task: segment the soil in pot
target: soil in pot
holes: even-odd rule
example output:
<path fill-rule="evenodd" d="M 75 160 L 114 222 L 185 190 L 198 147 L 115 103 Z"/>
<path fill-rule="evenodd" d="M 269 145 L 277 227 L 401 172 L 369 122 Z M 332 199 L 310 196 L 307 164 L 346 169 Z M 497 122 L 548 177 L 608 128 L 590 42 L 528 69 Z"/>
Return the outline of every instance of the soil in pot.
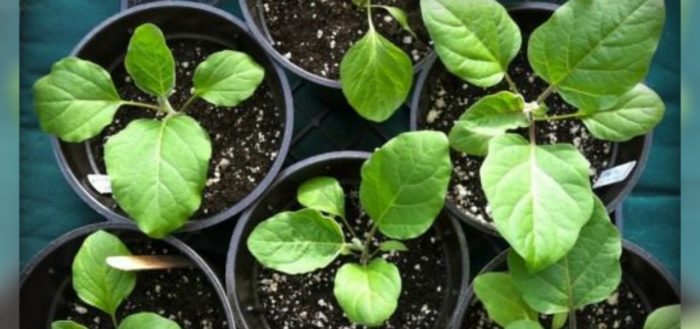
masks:
<path fill-rule="evenodd" d="M 258 13 L 257 5 L 261 5 L 264 22 L 271 38 L 273 46 L 278 52 L 303 69 L 316 75 L 334 80 L 339 78 L 340 64 L 344 55 L 354 42 L 362 38 L 368 29 L 367 16 L 365 10 L 357 8 L 350 0 L 315 0 L 311 1 L 301 0 L 247 0 L 252 13 Z M 416 34 L 417 38 L 402 29 L 398 23 L 383 9 L 373 9 L 373 21 L 377 30 L 385 37 L 401 48 L 417 63 L 430 53 L 430 38 L 423 24 L 418 0 L 383 0 L 371 2 L 375 5 L 387 5 L 401 8 L 407 13 L 410 25 Z"/>
<path fill-rule="evenodd" d="M 272 166 L 280 147 L 284 127 L 281 120 L 282 111 L 275 101 L 271 78 L 266 78 L 253 96 L 234 108 L 218 108 L 202 100 L 195 101 L 186 112 L 198 121 L 208 133 L 212 142 L 213 152 L 209 165 L 208 178 L 201 207 L 193 218 L 202 218 L 219 213 L 234 205 L 250 193 L 264 178 Z M 168 40 L 176 61 L 176 89 L 170 100 L 174 108 L 178 109 L 189 98 L 192 87 L 192 78 L 197 65 L 206 59 L 210 54 L 227 48 L 220 44 L 208 41 L 189 39 Z M 154 116 L 153 111 L 133 107 L 123 107 L 118 112 L 113 123 L 104 130 L 102 134 L 89 143 L 99 172 L 106 172 L 103 155 L 104 145 L 109 137 L 124 129 L 134 119 Z M 157 103 L 154 98 L 146 94 L 136 87 L 124 68 L 123 62 L 119 62 L 112 71 L 112 77 L 123 99 L 134 100 L 142 102 Z"/>
<path fill-rule="evenodd" d="M 137 276 L 137 285 L 132 293 L 119 309 L 118 314 L 118 319 L 123 319 L 129 315 L 141 312 L 153 312 L 177 322 L 183 329 L 213 329 L 228 328 L 225 312 L 215 290 L 205 275 L 198 269 L 180 269 L 176 270 L 139 272 Z M 57 298 L 58 303 L 53 320 L 73 320 L 94 329 L 114 329 L 110 317 L 102 312 L 82 302 L 77 296 L 69 281 L 61 293 Z M 137 240 L 131 241 L 125 240 L 130 249 L 134 254 L 155 255 L 173 254 L 178 253 L 165 244 L 149 241 Z"/>
<path fill-rule="evenodd" d="M 333 281 L 337 270 L 345 263 L 359 260 L 354 256 L 344 256 L 329 267 L 306 275 L 291 276 L 265 269 L 261 269 L 258 275 L 258 294 L 264 309 L 263 311 L 271 329 L 289 329 L 332 328 L 341 329 L 360 328 L 345 318 L 333 295 Z M 388 329 L 432 329 L 440 313 L 445 295 L 447 280 L 447 268 L 441 239 L 433 229 L 423 236 L 406 242 L 409 252 L 385 254 L 385 258 L 398 266 L 402 277 L 403 288 L 397 311 L 387 323 L 379 328 Z M 358 188 L 343 186 L 347 192 L 346 202 L 347 214 L 356 232 L 368 232 L 369 219 L 359 207 Z M 351 237 L 347 231 L 346 236 L 349 242 Z"/>

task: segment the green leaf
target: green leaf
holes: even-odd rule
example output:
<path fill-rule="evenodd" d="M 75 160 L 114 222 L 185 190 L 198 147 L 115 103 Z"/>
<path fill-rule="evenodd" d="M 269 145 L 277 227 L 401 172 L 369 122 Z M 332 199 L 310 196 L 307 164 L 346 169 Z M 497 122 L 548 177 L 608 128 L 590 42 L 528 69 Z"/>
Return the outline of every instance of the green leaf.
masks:
<path fill-rule="evenodd" d="M 582 229 L 578 240 L 569 253 L 562 259 L 553 265 L 537 273 L 532 273 L 526 268 L 524 260 L 514 252 L 509 253 L 508 263 L 514 283 L 523 294 L 524 298 L 533 309 L 544 314 L 553 314 L 573 311 L 604 300 L 610 296 L 617 288 L 621 280 L 622 272 L 620 262 L 622 251 L 622 244 L 620 235 L 615 226 L 611 222 L 604 204 L 596 198 L 594 212 L 589 221 Z"/>
<path fill-rule="evenodd" d="M 563 328 L 567 321 L 569 316 L 569 312 L 564 312 L 566 313 L 558 313 L 553 315 L 551 328 L 554 329 L 559 329 Z"/>
<path fill-rule="evenodd" d="M 379 250 L 387 252 L 392 251 L 407 251 L 409 250 L 407 246 L 403 243 L 399 241 L 393 240 L 389 240 L 391 241 L 386 241 L 380 244 Z"/>
<path fill-rule="evenodd" d="M 443 207 L 452 168 L 447 137 L 442 133 L 431 131 L 420 131 L 400 134 L 375 151 L 369 159 L 364 163 L 361 171 L 360 200 L 364 208 L 373 221 L 378 225 L 379 231 L 389 238 L 402 240 L 418 237 L 428 230 Z"/>
<path fill-rule="evenodd" d="M 421 5 L 424 22 L 435 44 L 435 49 L 448 71 L 472 84 L 482 87 L 494 86 L 503 80 L 510 63 L 518 53 L 522 43 L 521 33 L 516 23 L 512 20 L 504 7 L 495 0 L 421 0 Z"/>
<path fill-rule="evenodd" d="M 405 11 L 400 8 L 392 6 L 378 5 L 377 7 L 383 8 L 388 11 L 390 15 L 394 18 L 401 27 L 403 29 L 408 32 L 415 37 L 416 35 L 410 26 L 408 16 Z"/>
<path fill-rule="evenodd" d="M 135 287 L 136 283 L 136 274 L 115 269 L 107 265 L 106 258 L 113 256 L 128 256 L 132 254 L 128 249 L 116 236 L 100 230 L 87 237 L 75 257 L 72 266 L 72 282 L 74 290 L 82 301 L 101 310 L 113 316 L 122 302 L 128 297 Z"/>
<path fill-rule="evenodd" d="M 514 285 L 510 276 L 506 273 L 488 273 L 477 276 L 474 280 L 473 284 L 475 293 L 477 297 L 482 303 L 487 311 L 491 319 L 502 327 L 508 327 L 508 325 L 521 320 L 531 320 L 536 321 L 538 316 L 536 312 L 532 310 L 522 298 L 520 293 Z"/>
<path fill-rule="evenodd" d="M 529 44 L 528 55 L 531 65 L 537 74 L 556 88 L 564 99 L 571 104 L 583 110 L 603 110 L 612 106 L 618 96 L 630 90 L 646 76 L 653 56 L 658 45 L 665 18 L 664 0 L 595 1 L 585 0 L 571 0 L 562 5 L 545 24 L 541 26 L 532 34 Z"/>
<path fill-rule="evenodd" d="M 371 121 L 380 122 L 387 120 L 404 102 L 408 96 L 413 82 L 413 64 L 408 55 L 377 32 L 372 27 L 366 35 L 352 46 L 345 55 L 341 63 L 340 72 L 340 78 L 343 92 L 351 105 L 362 117 Z"/>
<path fill-rule="evenodd" d="M 522 96 L 506 91 L 495 94 L 484 97 L 470 107 L 455 123 L 449 135 L 451 146 L 458 151 L 477 156 L 485 156 L 488 152 L 488 144 L 492 138 L 503 135 L 509 130 L 529 126 L 530 122 L 523 111 L 525 106 Z"/>
<path fill-rule="evenodd" d="M 543 328 L 539 322 L 530 320 L 521 320 L 512 323 L 505 328 L 508 329 L 541 329 Z"/>
<path fill-rule="evenodd" d="M 193 81 L 195 90 L 194 94 L 217 106 L 233 107 L 252 96 L 264 79 L 265 73 L 264 69 L 251 57 L 244 53 L 228 50 L 224 50 L 211 55 L 203 62 L 199 65 L 195 71 Z"/>
<path fill-rule="evenodd" d="M 492 214 L 496 227 L 501 234 L 520 255 L 524 257 L 531 271 L 539 271 L 553 264 L 562 258 L 575 244 L 581 228 L 590 218 L 593 211 L 594 203 L 589 177 L 589 163 L 573 145 L 565 144 L 538 146 L 529 143 L 519 135 L 509 134 L 491 139 L 489 153 L 481 168 L 480 174 L 483 188 L 492 210 Z"/>
<path fill-rule="evenodd" d="M 670 305 L 658 309 L 651 313 L 646 320 L 643 329 L 681 329 L 681 305 Z"/>
<path fill-rule="evenodd" d="M 162 32 L 156 25 L 148 23 L 140 26 L 136 29 L 129 43 L 125 60 L 125 66 L 127 71 L 134 81 L 137 87 L 143 91 L 154 96 L 161 97 L 167 97 L 172 91 L 175 85 L 176 76 L 175 73 L 175 61 Z"/>
<path fill-rule="evenodd" d="M 139 313 L 126 317 L 119 326 L 118 329 L 180 329 L 181 327 L 177 323 L 173 321 L 163 317 L 157 314 L 151 313 Z"/>
<path fill-rule="evenodd" d="M 583 121 L 586 126 L 595 137 L 601 139 L 620 142 L 627 141 L 635 137 L 647 134 L 660 122 L 663 117 L 665 110 L 665 106 L 662 100 L 654 91 L 642 84 L 638 84 L 635 88 L 626 93 L 618 99 L 614 106 L 606 111 L 594 112 L 589 115 L 583 117 Z"/>
<path fill-rule="evenodd" d="M 402 284 L 398 267 L 378 257 L 366 266 L 358 264 L 346 264 L 338 270 L 335 279 L 334 294 L 339 304 L 349 319 L 354 323 L 365 326 L 374 327 L 381 325 L 391 317 L 397 308 Z"/>
<path fill-rule="evenodd" d="M 329 177 L 317 177 L 304 182 L 299 188 L 297 192 L 297 199 L 300 204 L 306 207 L 344 218 L 345 216 L 345 197 L 343 189 L 339 182 L 335 178 Z"/>
<path fill-rule="evenodd" d="M 247 245 L 250 252 L 262 265 L 289 274 L 307 273 L 327 266 L 337 258 L 346 246 L 343 233 L 339 224 L 333 220 L 325 217 L 315 209 L 304 209 L 297 212 L 282 212 L 258 224 L 248 238 Z"/>
<path fill-rule="evenodd" d="M 114 197 L 122 209 L 134 219 L 142 231 L 154 238 L 162 238 L 183 226 L 185 222 L 200 206 L 207 175 L 209 161 L 212 151 L 210 140 L 206 132 L 194 119 L 185 115 L 168 116 L 162 121 L 143 119 L 133 121 L 123 130 L 109 139 L 105 146 L 105 162 L 112 186 Z"/>
<path fill-rule="evenodd" d="M 116 112 L 123 103 L 108 72 L 97 64 L 71 57 L 62 60 L 54 64 L 50 74 L 38 80 L 34 86 L 34 102 L 40 125 L 44 131 L 53 135 L 67 142 L 81 142 L 98 135 L 104 128 L 112 122 Z"/>
<path fill-rule="evenodd" d="M 82 325 L 72 321 L 54 321 L 51 325 L 51 329 L 88 329 L 88 328 Z"/>

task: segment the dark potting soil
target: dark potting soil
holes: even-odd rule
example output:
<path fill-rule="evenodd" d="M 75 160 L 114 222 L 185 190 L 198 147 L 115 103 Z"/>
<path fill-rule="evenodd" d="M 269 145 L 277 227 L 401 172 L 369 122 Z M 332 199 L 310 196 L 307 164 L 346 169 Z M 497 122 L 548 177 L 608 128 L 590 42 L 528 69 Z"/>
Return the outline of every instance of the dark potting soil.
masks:
<path fill-rule="evenodd" d="M 253 96 L 234 108 L 218 108 L 202 100 L 195 101 L 186 112 L 198 121 L 209 134 L 213 148 L 212 157 L 209 164 L 208 177 L 201 207 L 193 217 L 196 219 L 214 215 L 229 208 L 246 196 L 262 181 L 276 159 L 281 142 L 284 126 L 281 116 L 282 109 L 278 106 L 272 88 L 272 78 L 267 76 Z M 206 41 L 187 39 L 168 40 L 176 61 L 176 90 L 169 100 L 177 111 L 191 95 L 193 73 L 197 66 L 211 54 L 224 49 L 220 44 Z M 103 155 L 103 148 L 108 138 L 125 128 L 131 120 L 154 116 L 153 112 L 147 109 L 125 106 L 118 111 L 113 123 L 105 129 L 101 135 L 91 142 L 91 148 L 100 172 L 106 172 Z M 111 73 L 122 99 L 157 104 L 156 100 L 137 88 L 121 63 Z"/>
<path fill-rule="evenodd" d="M 427 79 L 423 96 L 428 98 L 428 107 L 423 109 L 424 113 L 419 113 L 418 124 L 419 129 L 431 129 L 448 133 L 465 110 L 483 97 L 501 91 L 508 90 L 508 83 L 504 81 L 498 85 L 485 89 L 471 85 L 448 72 L 440 62 L 438 61 Z M 537 144 L 572 143 L 581 151 L 591 164 L 590 175 L 591 181 L 595 181 L 599 173 L 611 166 L 614 144 L 594 138 L 580 120 L 560 120 L 562 121 L 537 122 Z M 479 171 L 484 158 L 466 155 L 453 150 L 451 155 L 454 167 L 454 173 L 451 180 L 448 197 L 461 211 L 468 213 L 478 220 L 488 223 L 492 222 L 489 207 L 480 182 Z M 547 88 L 548 84 L 535 75 L 526 58 L 525 52 L 521 50 L 509 68 L 509 73 L 527 102 L 533 101 Z M 546 101 L 550 115 L 574 113 L 576 109 L 563 101 L 559 95 L 555 93 Z M 528 139 L 527 130 L 520 130 L 519 132 Z M 527 45 L 523 45 L 523 49 L 527 49 Z"/>
<path fill-rule="evenodd" d="M 335 80 L 339 78 L 340 64 L 345 53 L 355 42 L 364 36 L 368 29 L 367 15 L 365 10 L 359 8 L 349 0 L 248 0 L 249 6 L 254 13 L 258 11 L 256 4 L 261 3 L 265 21 L 274 46 L 280 53 L 305 70 L 320 76 Z M 401 8 L 407 13 L 410 26 L 417 35 L 417 39 L 404 30 L 384 9 L 373 8 L 373 22 L 377 31 L 407 53 L 414 63 L 418 62 L 430 52 L 430 38 L 423 24 L 418 0 L 380 0 L 371 2 L 375 5 L 387 5 Z"/>
<path fill-rule="evenodd" d="M 359 256 L 343 256 L 327 268 L 309 274 L 293 276 L 261 268 L 258 277 L 259 282 L 258 291 L 270 329 L 302 329 L 315 328 L 340 329 L 363 328 L 353 324 L 345 317 L 333 294 L 333 282 L 337 270 L 344 264 L 350 262 L 359 262 Z M 444 258 L 445 252 L 440 238 L 433 229 L 423 236 L 405 243 L 410 250 L 405 253 L 393 252 L 382 257 L 398 266 L 401 274 L 403 288 L 397 310 L 392 318 L 384 325 L 378 328 L 389 329 L 432 329 L 441 309 L 447 282 L 447 270 Z M 347 214 L 358 235 L 369 231 L 370 221 L 359 206 L 357 188 L 346 196 Z M 351 238 L 350 233 L 344 228 L 348 242 Z M 375 249 L 379 244 L 380 240 L 373 245 Z M 345 191 L 351 191 L 346 186 Z"/>
<path fill-rule="evenodd" d="M 128 316 L 142 312 L 152 312 L 175 321 L 184 329 L 221 329 L 228 328 L 226 316 L 216 292 L 204 274 L 199 269 L 180 269 L 176 270 L 138 272 L 137 277 L 137 284 L 131 295 L 123 302 L 118 311 L 118 322 Z M 72 320 L 82 324 L 92 329 L 115 329 L 109 316 L 95 308 L 84 303 L 78 298 L 70 282 L 59 296 L 56 312 L 53 320 Z M 157 255 L 177 254 L 175 250 L 161 243 L 145 242 L 141 240 L 125 241 L 133 254 L 150 255 Z"/>
<path fill-rule="evenodd" d="M 645 320 L 649 312 L 636 291 L 628 284 L 623 281 L 618 290 L 605 301 L 585 307 L 583 310 L 577 311 L 576 315 L 578 328 L 593 329 L 637 329 L 642 328 Z M 501 327 L 491 321 L 481 302 L 477 301 L 468 308 L 464 324 L 463 329 L 501 329 Z M 541 323 L 551 323 L 551 317 L 541 317 Z"/>

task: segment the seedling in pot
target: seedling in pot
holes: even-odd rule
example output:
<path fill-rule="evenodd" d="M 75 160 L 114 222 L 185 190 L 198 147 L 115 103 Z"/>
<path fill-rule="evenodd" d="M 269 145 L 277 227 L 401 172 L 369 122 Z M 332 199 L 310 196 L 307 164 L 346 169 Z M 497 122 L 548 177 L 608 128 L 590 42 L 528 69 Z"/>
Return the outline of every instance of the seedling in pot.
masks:
<path fill-rule="evenodd" d="M 557 263 L 571 251 L 582 229 L 592 216 L 597 203 L 589 178 L 589 162 L 572 144 L 536 145 L 536 125 L 559 120 L 580 119 L 594 137 L 609 141 L 625 141 L 650 132 L 660 121 L 665 110 L 663 102 L 655 92 L 641 83 L 647 72 L 658 45 L 665 18 L 664 0 L 572 0 L 561 6 L 548 21 L 534 31 L 529 40 L 528 59 L 535 73 L 550 85 L 537 99 L 526 100 L 508 73 L 508 67 L 522 46 L 521 32 L 504 7 L 494 0 L 421 0 L 424 21 L 435 43 L 436 51 L 449 71 L 469 83 L 484 88 L 494 86 L 505 79 L 511 89 L 487 96 L 470 106 L 450 131 L 450 143 L 454 149 L 469 155 L 486 157 L 480 171 L 480 178 L 497 229 L 523 259 L 528 270 L 539 272 Z M 544 101 L 557 92 L 564 101 L 578 109 L 574 114 L 550 115 Z M 512 130 L 529 129 L 529 140 Z"/>
<path fill-rule="evenodd" d="M 669 305 L 657 309 L 650 314 L 647 318 L 644 325 L 643 329 L 681 329 L 681 305 Z"/>
<path fill-rule="evenodd" d="M 72 266 L 72 281 L 73 287 L 80 300 L 87 304 L 96 308 L 110 316 L 115 329 L 139 329 L 143 328 L 156 329 L 180 329 L 178 324 L 157 314 L 145 312 L 131 315 L 120 321 L 117 317 L 117 310 L 133 291 L 136 285 L 136 273 L 121 271 L 110 267 L 107 263 L 108 258 L 114 256 L 130 256 L 131 252 L 116 236 L 100 230 L 87 237 L 75 257 Z M 88 327 L 73 321 L 64 320 L 52 322 L 52 329 L 87 329 Z"/>
<path fill-rule="evenodd" d="M 197 121 L 184 112 L 194 101 L 203 100 L 219 107 L 233 107 L 251 97 L 264 78 L 264 69 L 245 53 L 228 50 L 214 53 L 197 67 L 194 74 L 191 96 L 177 111 L 168 101 L 175 88 L 175 61 L 161 30 L 153 24 L 143 24 L 135 30 L 126 52 L 125 67 L 137 87 L 157 100 L 157 105 L 121 99 L 108 72 L 97 64 L 74 57 L 66 58 L 54 64 L 51 73 L 37 81 L 34 87 L 36 109 L 42 129 L 66 142 L 83 142 L 96 136 L 114 120 L 115 113 L 123 106 L 139 107 L 155 113 L 155 118 L 134 120 L 124 129 L 109 139 L 105 145 L 105 162 L 115 200 L 124 211 L 135 220 L 141 230 L 152 237 L 161 238 L 182 227 L 188 218 L 200 207 L 212 150 L 210 138 Z"/>
<path fill-rule="evenodd" d="M 427 132 L 403 133 L 375 151 L 362 167 L 359 198 L 361 205 L 372 221 L 371 228 L 366 232 L 355 232 L 345 214 L 345 194 L 339 182 L 331 177 L 318 177 L 305 182 L 298 188 L 297 201 L 306 208 L 296 211 L 284 211 L 258 224 L 248 238 L 247 245 L 252 254 L 263 266 L 289 274 L 303 274 L 327 267 L 341 255 L 352 257 L 355 261 L 349 261 L 338 270 L 335 279 L 334 294 L 338 303 L 350 320 L 359 325 L 374 327 L 379 326 L 389 319 L 396 310 L 402 287 L 401 275 L 397 266 L 378 256 L 382 252 L 401 251 L 410 252 L 401 241 L 415 238 L 424 234 L 432 225 L 443 206 L 452 167 L 449 155 L 449 141 L 443 133 Z M 377 233 L 383 234 L 387 240 L 374 249 Z M 341 222 L 352 238 L 347 242 Z"/>

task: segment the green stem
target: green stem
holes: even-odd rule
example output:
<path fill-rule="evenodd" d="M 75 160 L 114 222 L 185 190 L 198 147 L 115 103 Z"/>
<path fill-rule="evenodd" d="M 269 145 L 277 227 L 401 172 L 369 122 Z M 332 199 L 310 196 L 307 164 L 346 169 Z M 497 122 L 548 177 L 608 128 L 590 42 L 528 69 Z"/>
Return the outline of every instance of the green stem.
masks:
<path fill-rule="evenodd" d="M 347 227 L 353 238 L 358 238 L 355 232 L 352 227 L 348 221 L 345 217 L 346 216 L 340 216 L 345 226 Z"/>
<path fill-rule="evenodd" d="M 112 323 L 115 329 L 116 329 L 120 326 L 118 326 L 118 322 L 116 318 L 116 315 L 115 314 L 111 314 L 111 317 Z"/>
<path fill-rule="evenodd" d="M 122 105 L 133 106 L 138 107 L 145 108 L 157 111 L 161 111 L 161 109 L 159 106 L 150 104 L 132 101 L 123 101 Z"/>
<path fill-rule="evenodd" d="M 177 113 L 173 108 L 169 101 L 167 97 L 159 97 L 158 99 L 161 109 L 169 115 L 172 115 Z"/>
<path fill-rule="evenodd" d="M 568 119 L 579 118 L 585 116 L 585 114 L 579 113 L 573 113 L 569 114 L 551 116 L 543 117 L 544 118 L 534 119 L 537 121 L 547 121 L 564 120 Z"/>
<path fill-rule="evenodd" d="M 373 5 L 371 4 L 371 0 L 368 0 L 367 3 L 367 11 L 369 26 L 370 30 L 374 31 L 375 29 L 372 18 L 372 9 Z"/>
<path fill-rule="evenodd" d="M 179 112 L 184 113 L 194 101 L 198 98 L 197 94 L 193 94 L 184 104 L 181 108 Z"/>
<path fill-rule="evenodd" d="M 568 319 L 569 325 L 569 329 L 577 329 L 576 314 L 575 310 L 571 310 L 569 313 L 569 321 Z"/>
<path fill-rule="evenodd" d="M 509 85 L 509 87 L 514 93 L 519 94 L 519 92 L 517 86 L 511 76 L 506 72 L 505 77 L 505 78 Z"/>
<path fill-rule="evenodd" d="M 555 88 L 554 87 L 550 85 L 537 99 L 536 102 L 541 105 L 544 104 L 544 103 L 547 99 L 555 90 Z"/>
<path fill-rule="evenodd" d="M 366 266 L 369 261 L 371 258 L 370 249 L 371 243 L 373 240 L 374 235 L 375 235 L 378 228 L 378 225 L 375 223 L 370 231 L 370 233 L 368 234 L 362 254 L 361 258 L 361 262 L 363 266 Z"/>
<path fill-rule="evenodd" d="M 529 132 L 529 136 L 530 142 L 532 145 L 536 145 L 536 121 L 533 115 L 530 111 L 530 113 L 528 113 L 528 118 L 530 122 Z"/>

